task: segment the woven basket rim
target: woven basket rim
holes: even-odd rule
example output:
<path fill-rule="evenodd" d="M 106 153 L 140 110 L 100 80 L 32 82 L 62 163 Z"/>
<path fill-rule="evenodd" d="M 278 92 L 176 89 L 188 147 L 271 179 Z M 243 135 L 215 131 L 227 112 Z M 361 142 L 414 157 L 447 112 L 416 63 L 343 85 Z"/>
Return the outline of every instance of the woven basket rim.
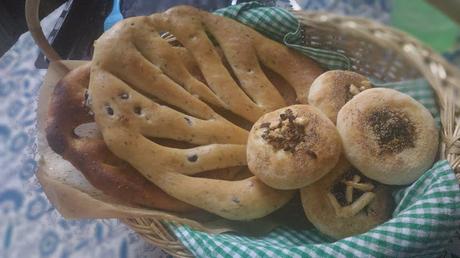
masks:
<path fill-rule="evenodd" d="M 401 55 L 406 56 L 410 63 L 415 66 L 431 85 L 438 99 L 437 103 L 441 112 L 442 140 L 439 158 L 448 160 L 460 181 L 460 123 L 455 117 L 455 98 L 453 93 L 454 89 L 460 90 L 460 69 L 455 67 L 430 48 L 405 32 L 399 30 L 365 18 L 347 16 L 326 12 L 300 10 L 292 12 L 303 26 L 329 28 L 333 30 L 338 28 L 357 37 L 367 40 L 375 44 L 390 47 Z M 149 242 L 161 248 L 166 252 L 176 257 L 185 258 L 193 257 L 189 250 L 185 247 L 160 219 L 153 217 L 151 218 L 138 218 L 122 219 L 121 221 Z M 25 10 L 27 24 L 33 38 L 46 57 L 50 60 L 60 64 L 61 68 L 68 71 L 67 67 L 59 61 L 60 57 L 47 41 L 40 24 L 38 13 L 40 0 L 26 0 Z"/>

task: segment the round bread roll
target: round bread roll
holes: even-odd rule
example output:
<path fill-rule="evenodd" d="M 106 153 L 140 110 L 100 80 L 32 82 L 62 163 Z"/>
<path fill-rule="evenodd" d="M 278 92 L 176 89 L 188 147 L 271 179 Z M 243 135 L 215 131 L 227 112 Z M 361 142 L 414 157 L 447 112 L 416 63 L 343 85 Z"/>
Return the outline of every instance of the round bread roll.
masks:
<path fill-rule="evenodd" d="M 308 97 L 308 103 L 318 108 L 334 123 L 336 123 L 338 112 L 344 105 L 356 95 L 362 91 L 371 88 L 372 86 L 369 80 L 364 76 L 351 71 L 333 70 L 324 73 L 315 79 L 311 86 Z"/>
<path fill-rule="evenodd" d="M 313 184 L 301 189 L 301 199 L 305 214 L 309 221 L 321 232 L 336 239 L 339 239 L 366 232 L 389 219 L 391 216 L 394 206 L 390 187 L 380 184 L 361 175 L 343 156 L 331 172 Z"/>
<path fill-rule="evenodd" d="M 278 189 L 295 189 L 303 187 L 316 181 L 332 169 L 338 160 L 342 149 L 340 138 L 334 125 L 326 116 L 313 106 L 305 105 L 292 105 L 266 114 L 259 119 L 253 126 L 250 132 L 247 145 L 247 160 L 249 168 L 258 178 L 271 187 Z"/>
<path fill-rule="evenodd" d="M 364 91 L 348 102 L 339 112 L 337 120 L 337 127 L 343 142 L 345 154 L 349 161 L 366 176 L 385 184 L 400 185 L 408 184 L 414 181 L 431 166 L 434 161 L 438 147 L 438 132 L 433 117 L 425 107 L 409 96 L 391 89 L 376 88 Z"/>

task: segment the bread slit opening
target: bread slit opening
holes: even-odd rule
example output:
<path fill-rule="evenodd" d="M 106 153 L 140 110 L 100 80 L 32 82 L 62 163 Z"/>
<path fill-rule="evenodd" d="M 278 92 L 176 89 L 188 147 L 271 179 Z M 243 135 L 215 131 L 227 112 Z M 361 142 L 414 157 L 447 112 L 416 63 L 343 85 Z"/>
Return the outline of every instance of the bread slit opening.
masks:
<path fill-rule="evenodd" d="M 131 90 L 149 99 L 153 102 L 163 106 L 166 106 L 172 109 L 187 115 L 194 117 L 196 117 L 196 115 L 181 108 L 164 101 L 144 90 L 138 87 L 134 87 L 126 81 L 121 77 L 120 77 L 116 74 L 114 74 L 117 78 L 125 83 L 125 84 L 129 86 Z M 206 120 L 206 118 L 204 117 L 197 117 L 197 118 Z"/>
<path fill-rule="evenodd" d="M 176 39 L 175 35 L 167 31 L 163 32 L 159 32 L 161 38 L 162 38 L 168 42 L 171 46 L 178 47 L 183 47 L 183 45 Z"/>
<path fill-rule="evenodd" d="M 144 136 L 148 139 L 156 144 L 166 147 L 180 149 L 188 149 L 198 147 L 202 145 L 195 144 L 189 143 L 191 142 L 177 140 L 173 139 L 157 137 L 154 137 Z"/>
<path fill-rule="evenodd" d="M 250 130 L 253 124 L 253 122 L 249 121 L 248 120 L 233 112 L 227 109 L 209 104 L 210 107 L 217 113 L 228 121 L 237 126 L 248 131 Z"/>
<path fill-rule="evenodd" d="M 214 43 L 215 49 L 218 54 L 220 58 L 222 63 L 236 84 L 245 94 L 253 103 L 257 104 L 257 102 L 255 100 L 247 91 L 242 85 L 225 55 L 224 51 L 221 48 L 217 41 L 216 41 L 212 43 Z"/>
<path fill-rule="evenodd" d="M 74 135 L 78 137 L 79 138 L 87 138 L 102 139 L 102 135 L 95 122 L 85 122 L 87 123 L 83 123 L 76 126 L 73 130 Z"/>
<path fill-rule="evenodd" d="M 299 103 L 298 102 L 296 93 L 293 86 L 290 84 L 279 74 L 265 65 L 258 59 L 259 63 L 260 66 L 268 79 L 277 90 L 286 102 L 287 105 L 291 105 Z"/>
<path fill-rule="evenodd" d="M 190 98 L 198 99 L 203 103 L 211 103 L 214 105 L 224 105 L 222 101 L 213 89 L 207 85 L 203 74 L 199 68 L 195 59 L 188 49 L 183 47 L 173 46 L 164 39 L 156 37 L 154 38 L 156 47 L 165 50 L 162 52 L 155 51 L 155 47 L 151 47 L 134 43 L 133 45 L 140 57 L 142 57 L 148 65 L 146 66 L 153 66 L 150 69 L 157 73 L 161 78 L 163 84 L 174 84 L 182 90 L 186 91 Z"/>

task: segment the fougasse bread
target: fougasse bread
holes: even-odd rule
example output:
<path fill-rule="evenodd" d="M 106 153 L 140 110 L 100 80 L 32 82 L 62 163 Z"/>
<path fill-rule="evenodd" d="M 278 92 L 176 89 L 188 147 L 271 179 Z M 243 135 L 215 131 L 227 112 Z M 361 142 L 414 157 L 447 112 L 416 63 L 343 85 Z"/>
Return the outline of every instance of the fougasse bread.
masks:
<path fill-rule="evenodd" d="M 120 159 L 109 151 L 94 123 L 94 118 L 87 104 L 89 96 L 87 90 L 89 85 L 90 69 L 90 63 L 77 68 L 61 79 L 55 87 L 51 98 L 47 120 L 46 133 L 47 141 L 52 149 L 74 165 L 92 185 L 107 195 L 126 203 L 139 205 L 145 207 L 177 212 L 190 212 L 198 210 L 198 208 L 171 197 L 145 178 L 126 162 Z M 244 167 L 232 167 L 223 169 L 200 173 L 200 176 L 230 180 L 245 178 L 250 176 Z"/>
<path fill-rule="evenodd" d="M 235 21 L 190 7 L 180 6 L 151 16 L 130 18 L 120 22 L 96 41 L 91 71 L 90 88 L 91 106 L 98 127 L 108 148 L 118 157 L 128 162 L 146 178 L 175 198 L 228 219 L 245 220 L 262 217 L 274 211 L 291 199 L 293 192 L 273 189 L 254 177 L 236 181 L 212 179 L 191 176 L 204 171 L 247 165 L 246 154 L 247 128 L 234 121 L 243 121 L 251 125 L 263 114 L 287 105 L 292 99 L 287 101 L 285 91 L 280 91 L 266 73 L 267 69 L 275 72 L 277 77 L 290 86 L 296 97 L 295 102 L 306 103 L 310 84 L 323 71 L 315 62 Z M 188 143 L 187 148 L 179 148 L 163 144 L 160 139 L 167 139 Z M 178 44 L 171 44 L 159 35 L 166 30 L 177 39 Z M 197 63 L 200 76 L 194 76 L 188 64 L 189 59 Z"/>
<path fill-rule="evenodd" d="M 80 125 L 95 122 L 89 109 L 85 104 L 90 74 L 90 63 L 72 71 L 57 84 L 52 94 L 47 121 L 46 134 L 49 145 L 54 151 L 70 162 L 81 171 L 91 184 L 106 194 L 126 202 L 148 207 L 172 211 L 189 211 L 197 209 L 190 205 L 172 198 L 146 179 L 126 162 L 118 158 L 109 151 L 101 137 L 97 137 L 97 134 L 90 137 L 82 137 L 74 131 Z"/>

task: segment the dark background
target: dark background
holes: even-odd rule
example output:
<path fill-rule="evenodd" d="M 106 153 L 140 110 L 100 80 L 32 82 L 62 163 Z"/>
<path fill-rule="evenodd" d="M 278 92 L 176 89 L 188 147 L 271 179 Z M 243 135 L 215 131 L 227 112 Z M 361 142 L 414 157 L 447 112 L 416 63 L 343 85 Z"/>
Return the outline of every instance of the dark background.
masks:
<path fill-rule="evenodd" d="M 42 18 L 64 3 L 67 3 L 59 20 L 48 38 L 52 46 L 63 59 L 88 60 L 92 57 L 92 43 L 103 33 L 103 24 L 106 16 L 111 12 L 112 6 L 112 0 L 42 0 L 40 7 L 40 18 Z M 24 15 L 24 10 L 25 0 L 0 0 L 0 56 L 2 56 L 16 41 L 21 34 L 27 31 L 27 27 Z M 183 4 L 192 5 L 210 11 L 230 5 L 232 0 L 121 0 L 121 10 L 124 17 L 144 15 L 148 15 L 155 12 L 161 12 L 175 5 Z M 47 68 L 47 62 L 41 53 L 36 62 L 37 68 Z M 239 1 L 233 1 L 239 3 L 249 1 L 247 0 L 241 0 Z"/>
<path fill-rule="evenodd" d="M 19 36 L 27 30 L 27 28 L 24 14 L 24 10 L 25 0 L 1 0 L 0 3 L 0 56 L 10 48 L 10 46 L 14 44 Z M 40 18 L 42 18 L 51 12 L 66 1 L 64 0 L 43 0 L 40 9 Z"/>

